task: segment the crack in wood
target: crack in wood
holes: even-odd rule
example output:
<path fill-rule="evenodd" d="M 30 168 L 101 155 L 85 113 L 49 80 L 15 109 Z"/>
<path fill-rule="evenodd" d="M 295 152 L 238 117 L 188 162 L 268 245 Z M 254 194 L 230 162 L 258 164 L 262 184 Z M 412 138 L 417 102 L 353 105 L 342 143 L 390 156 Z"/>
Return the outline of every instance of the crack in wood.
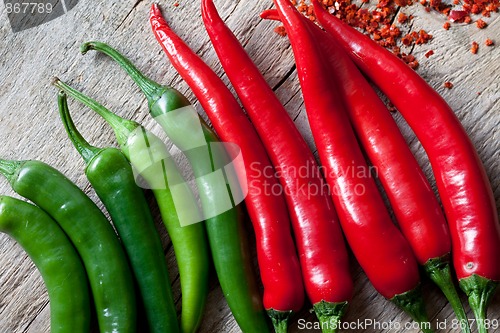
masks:
<path fill-rule="evenodd" d="M 239 2 L 234 6 L 233 7 L 229 13 L 226 17 L 224 17 L 223 21 L 226 22 L 232 15 L 236 10 L 240 2 Z"/>
<path fill-rule="evenodd" d="M 390 23 L 391 25 L 394 24 L 395 21 L 398 16 L 399 13 L 402 7 L 400 6 L 399 5 L 396 9 L 395 13 L 394 11 L 394 16 L 391 18 Z"/>
<path fill-rule="evenodd" d="M 305 111 L 304 105 L 304 103 L 303 99 L 300 103 L 299 107 L 298 105 L 299 112 L 297 113 L 293 119 L 294 123 L 297 119 L 298 121 L 299 116 Z M 294 98 L 297 93 L 300 93 L 300 88 L 294 96 Z M 306 116 L 306 122 L 307 120 L 307 114 Z"/>
<path fill-rule="evenodd" d="M 28 322 L 24 331 L 22 332 L 28 332 L 32 324 L 38 319 L 38 314 L 39 316 L 48 305 L 49 305 L 50 301 L 48 300 L 43 303 L 43 304 L 36 312 L 36 316 L 35 316 Z"/>
<path fill-rule="evenodd" d="M 116 32 L 123 24 L 130 15 L 136 8 L 140 3 L 144 1 L 145 0 L 137 0 L 131 9 L 126 15 L 124 18 L 117 27 L 114 31 Z"/>
<path fill-rule="evenodd" d="M 293 64 L 292 66 L 286 73 L 283 77 L 277 84 L 272 87 L 272 90 L 275 91 L 279 89 L 290 77 L 294 72 L 296 69 L 296 64 Z"/>
<path fill-rule="evenodd" d="M 448 302 L 444 302 L 440 308 L 435 313 L 430 319 L 431 321 L 435 321 L 438 317 L 438 315 L 440 315 L 447 306 L 448 304 Z"/>
<path fill-rule="evenodd" d="M 170 250 L 173 246 L 172 242 L 170 239 L 166 246 L 164 250 L 164 255 L 166 256 Z"/>

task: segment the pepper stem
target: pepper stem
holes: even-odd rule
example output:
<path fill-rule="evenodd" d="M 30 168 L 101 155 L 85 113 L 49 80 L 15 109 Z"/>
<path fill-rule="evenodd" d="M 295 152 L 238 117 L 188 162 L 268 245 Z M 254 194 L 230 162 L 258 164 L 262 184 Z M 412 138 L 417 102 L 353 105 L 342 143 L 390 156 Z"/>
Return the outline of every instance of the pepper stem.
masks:
<path fill-rule="evenodd" d="M 185 107 L 190 105 L 189 100 L 177 90 L 168 86 L 163 86 L 156 82 L 148 78 L 133 65 L 131 61 L 114 49 L 105 43 L 93 41 L 94 42 L 87 42 L 81 45 L 81 52 L 85 54 L 89 50 L 94 50 L 103 53 L 110 57 L 120 65 L 143 92 L 147 98 L 150 114 L 154 117 L 161 116 L 170 111 Z M 200 120 L 204 123 L 201 117 Z"/>
<path fill-rule="evenodd" d="M 313 305 L 313 311 L 315 312 L 320 324 L 321 329 L 323 333 L 334 333 L 338 331 L 339 326 L 341 318 L 343 317 L 345 313 L 347 308 L 348 302 L 341 302 L 339 303 L 327 302 L 323 300 Z"/>
<path fill-rule="evenodd" d="M 390 300 L 412 317 L 419 325 L 422 332 L 427 333 L 433 333 L 434 331 L 428 318 L 425 309 L 424 301 L 421 293 L 420 286 L 419 286 L 409 291 L 401 294 L 396 295 Z"/>
<path fill-rule="evenodd" d="M 100 104 L 96 101 L 76 90 L 57 78 L 58 77 L 53 77 L 52 84 L 91 109 L 102 117 L 113 129 L 117 138 L 119 145 L 123 147 L 126 146 L 128 138 L 140 125 L 133 121 L 125 119 L 113 113 Z"/>
<path fill-rule="evenodd" d="M 474 274 L 469 277 L 461 279 L 459 282 L 461 289 L 465 292 L 468 297 L 470 307 L 473 311 L 476 318 L 476 321 L 479 333 L 488 333 L 487 316 L 487 308 L 497 289 L 499 282 L 488 279 L 475 274 Z"/>
<path fill-rule="evenodd" d="M 462 332 L 467 333 L 471 332 L 467 316 L 464 309 L 452 279 L 449 255 L 447 255 L 442 257 L 430 259 L 423 265 L 426 272 L 432 280 L 442 291 L 448 300 L 454 311 L 456 316 L 459 321 Z"/>
<path fill-rule="evenodd" d="M 16 179 L 18 173 L 25 161 L 16 161 L 10 160 L 0 159 L 0 174 L 2 174 L 12 186 Z"/>
<path fill-rule="evenodd" d="M 292 311 L 280 311 L 272 309 L 268 309 L 267 313 L 271 320 L 274 327 L 275 333 L 286 333 L 288 330 L 288 324 L 291 314 L 292 316 Z"/>
<path fill-rule="evenodd" d="M 66 94 L 61 90 L 58 95 L 58 102 L 59 112 L 62 122 L 71 141 L 79 153 L 87 164 L 91 163 L 89 162 L 103 149 L 90 145 L 83 137 L 77 129 L 70 115 L 68 106 L 67 102 L 67 98 Z"/>
<path fill-rule="evenodd" d="M 120 65 L 140 88 L 146 96 L 150 105 L 160 98 L 162 91 L 166 88 L 148 78 L 143 74 L 133 65 L 131 61 L 121 54 L 115 49 L 104 43 L 96 41 L 84 42 L 80 47 L 81 54 L 86 54 L 90 50 L 94 50 L 105 54 L 110 57 Z"/>

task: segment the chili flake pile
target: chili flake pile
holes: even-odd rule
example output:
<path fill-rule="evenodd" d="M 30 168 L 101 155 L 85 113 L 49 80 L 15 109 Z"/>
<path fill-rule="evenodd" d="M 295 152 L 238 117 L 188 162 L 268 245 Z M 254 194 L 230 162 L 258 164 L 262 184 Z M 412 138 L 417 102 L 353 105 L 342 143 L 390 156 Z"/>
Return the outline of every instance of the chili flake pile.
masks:
<path fill-rule="evenodd" d="M 350 25 L 362 31 L 382 46 L 390 50 L 415 70 L 419 65 L 414 56 L 401 52 L 401 45 L 408 46 L 425 44 L 434 37 L 423 30 L 411 31 L 404 36 L 396 24 L 404 24 L 410 22 L 414 17 L 401 12 L 397 15 L 399 7 L 411 5 L 417 0 L 379 0 L 374 10 L 365 9 L 363 5 L 371 0 L 361 0 L 361 7 L 349 0 L 321 0 L 328 11 Z M 498 12 L 500 5 L 500 0 L 418 0 L 421 5 L 425 6 L 426 12 L 438 11 L 446 16 L 447 20 L 442 27 L 447 31 L 451 26 L 450 22 L 463 23 L 472 23 L 472 14 L 488 17 L 494 12 Z M 304 0 L 291 0 L 297 9 L 312 21 L 316 20 L 312 6 Z M 480 19 L 476 19 L 476 28 L 483 29 L 487 27 L 487 23 Z M 281 35 L 287 35 L 282 27 L 276 27 L 275 32 Z M 489 46 L 495 44 L 489 39 L 484 43 Z M 477 52 L 476 41 L 471 52 Z M 425 57 L 429 57 L 434 52 L 428 51 Z"/>
<path fill-rule="evenodd" d="M 411 4 L 412 0 L 379 0 L 375 9 L 369 10 L 353 3 L 352 0 L 322 0 L 323 5 L 333 14 L 350 25 L 357 28 L 365 33 L 382 46 L 390 50 L 399 57 L 403 59 L 409 66 L 415 69 L 418 67 L 418 62 L 414 56 L 401 52 L 400 44 L 407 46 L 423 44 L 427 43 L 433 37 L 424 30 L 415 31 L 403 36 L 401 30 L 393 21 L 396 20 L 400 25 L 411 21 L 414 17 L 401 13 L 395 18 L 399 6 L 405 6 Z M 310 20 L 315 21 L 315 18 L 312 5 L 306 4 L 305 0 L 292 0 L 300 12 L 307 16 Z M 370 2 L 368 0 L 361 0 L 362 4 Z"/>

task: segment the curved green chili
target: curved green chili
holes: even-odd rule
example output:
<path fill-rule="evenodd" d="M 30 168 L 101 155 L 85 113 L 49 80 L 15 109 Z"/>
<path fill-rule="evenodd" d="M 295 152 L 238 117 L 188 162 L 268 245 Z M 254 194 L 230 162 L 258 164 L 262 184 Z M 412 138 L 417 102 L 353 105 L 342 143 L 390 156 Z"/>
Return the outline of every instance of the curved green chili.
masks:
<path fill-rule="evenodd" d="M 50 301 L 51 333 L 71 333 L 75 332 L 82 333 L 90 331 L 90 310 L 89 293 L 86 273 L 80 258 L 68 238 L 57 224 L 41 209 L 29 203 L 7 196 L 0 196 L 0 231 L 9 235 L 25 250 L 40 272 L 47 289 Z"/>
<path fill-rule="evenodd" d="M 147 97 L 150 113 L 161 126 L 175 145 L 184 152 L 191 165 L 199 189 L 207 233 L 215 267 L 222 290 L 234 317 L 241 327 L 249 327 L 244 322 L 256 325 L 260 320 L 264 321 L 262 314 L 255 311 L 255 300 L 260 298 L 247 247 L 245 243 L 246 236 L 244 232 L 242 206 L 233 197 L 239 195 L 232 192 L 226 177 L 232 178 L 231 171 L 228 175 L 224 167 L 228 166 L 230 159 L 215 133 L 196 112 L 185 96 L 172 87 L 165 87 L 145 77 L 128 59 L 106 44 L 98 42 L 88 42 L 81 45 L 82 54 L 91 49 L 104 53 L 114 59 L 129 75 L 137 84 Z"/>
<path fill-rule="evenodd" d="M 179 268 L 182 298 L 181 330 L 186 333 L 195 332 L 201 321 L 208 291 L 209 253 L 204 226 L 200 223 L 202 219 L 193 193 L 181 174 L 163 141 L 134 121 L 124 119 L 114 114 L 95 101 L 55 78 L 53 84 L 71 96 L 89 107 L 105 119 L 114 130 L 121 149 L 127 158 L 152 190 L 158 204 L 162 218 L 173 245 Z"/>
<path fill-rule="evenodd" d="M 100 148 L 92 146 L 84 139 L 76 128 L 70 116 L 65 93 L 61 92 L 58 98 L 59 112 L 68 135 L 73 144 L 86 163 L 85 174 L 109 213 L 124 246 L 132 267 L 142 299 L 150 332 L 178 332 L 179 330 L 175 306 L 169 280 L 169 275 L 160 238 L 155 228 L 153 219 L 147 202 L 141 189 L 137 186 L 132 169 L 129 162 L 120 150 L 113 148 Z"/>
<path fill-rule="evenodd" d="M 88 276 L 97 314 L 98 323 L 101 333 L 124 333 L 136 331 L 136 309 L 134 289 L 131 271 L 121 244 L 110 223 L 93 201 L 72 182 L 56 169 L 40 161 L 11 161 L 0 159 L 0 173 L 6 177 L 15 192 L 33 202 L 50 215 L 61 227 L 68 236 L 82 259 Z"/>

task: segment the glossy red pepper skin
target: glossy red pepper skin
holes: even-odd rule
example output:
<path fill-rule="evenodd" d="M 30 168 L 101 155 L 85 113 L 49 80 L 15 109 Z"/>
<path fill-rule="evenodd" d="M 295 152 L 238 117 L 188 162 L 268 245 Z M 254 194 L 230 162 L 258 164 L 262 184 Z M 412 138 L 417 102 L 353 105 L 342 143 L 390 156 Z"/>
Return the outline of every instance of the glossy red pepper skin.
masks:
<path fill-rule="evenodd" d="M 483 166 L 472 143 L 457 117 L 444 99 L 413 70 L 391 53 L 324 10 L 317 2 L 313 1 L 318 19 L 326 30 L 334 36 L 344 49 L 348 51 L 356 64 L 387 96 L 403 116 L 413 130 L 425 149 L 430 160 L 450 228 L 452 238 L 454 265 L 458 278 L 462 279 L 475 274 L 500 282 L 500 266 L 497 261 L 500 256 L 500 227 L 490 184 Z"/>
<path fill-rule="evenodd" d="M 207 31 L 224 69 L 243 105 L 260 136 L 275 167 L 280 175 L 279 179 L 285 191 L 285 197 L 290 208 L 294 233 L 301 261 L 301 266 L 307 293 L 313 304 L 323 301 L 334 303 L 347 302 L 352 298 L 353 285 L 349 267 L 349 261 L 341 229 L 331 199 L 326 191 L 311 194 L 301 189 L 311 187 L 323 189 L 326 185 L 313 155 L 291 118 L 258 69 L 234 35 L 224 23 L 218 14 L 212 0 L 202 0 L 202 15 Z M 301 176 L 297 177 L 297 170 L 307 170 Z"/>
<path fill-rule="evenodd" d="M 376 168 L 376 172 L 385 190 L 399 225 L 410 244 L 419 263 L 423 266 L 430 259 L 438 258 L 451 254 L 451 241 L 446 220 L 432 189 L 394 120 L 385 105 L 345 52 L 331 36 L 309 20 L 305 19 L 309 24 L 316 42 L 321 48 L 322 52 L 328 56 L 328 60 L 332 69 L 348 113 L 356 134 L 370 161 Z M 278 14 L 275 10 L 266 10 L 260 16 L 266 19 L 280 20 Z"/>
<path fill-rule="evenodd" d="M 227 87 L 211 68 L 207 65 L 172 31 L 163 18 L 157 5 L 153 4 L 150 14 L 150 22 L 154 33 L 173 65 L 190 87 L 209 117 L 218 135 L 223 141 L 234 143 L 240 147 L 244 162 L 244 172 L 240 173 L 241 181 L 248 184 L 248 193 L 245 199 L 246 205 L 256 233 L 258 259 L 262 281 L 264 285 L 264 305 L 266 309 L 281 310 L 282 306 L 288 307 L 287 301 L 291 295 L 294 303 L 297 291 L 303 293 L 299 262 L 295 250 L 290 228 L 290 220 L 284 196 L 269 193 L 269 189 L 280 185 L 274 175 L 274 170 L 264 147 L 251 123 L 246 117 L 238 103 Z M 238 323 L 244 332 L 265 332 L 269 329 L 257 323 Z"/>
<path fill-rule="evenodd" d="M 366 171 L 368 167 L 358 144 L 340 96 L 331 77 L 326 60 L 322 55 L 319 47 L 315 44 L 308 26 L 302 20 L 300 14 L 288 0 L 273 0 L 292 44 L 306 109 L 311 128 L 327 180 L 331 188 L 333 201 L 337 209 L 346 238 L 360 264 L 377 290 L 386 298 L 390 298 L 413 289 L 420 283 L 416 260 L 407 242 L 392 222 L 372 176 L 359 177 L 356 172 L 350 172 L 346 167 L 361 168 Z M 364 195 L 356 195 L 356 187 L 364 189 Z"/>
<path fill-rule="evenodd" d="M 470 306 L 474 312 L 480 333 L 487 332 L 486 317 L 486 309 L 500 282 L 500 266 L 497 261 L 500 256 L 500 228 L 493 195 L 486 172 L 472 143 L 461 123 L 445 100 L 414 71 L 398 58 L 365 36 L 324 10 L 317 1 L 313 0 L 316 16 L 325 29 L 334 36 L 351 57 L 359 68 L 373 81 L 398 109 L 414 132 L 425 150 L 431 164 L 451 234 L 454 267 L 462 289 L 468 296 Z"/>
<path fill-rule="evenodd" d="M 295 7 L 287 0 L 273 0 L 291 43 L 294 54 L 308 118 L 324 170 L 341 223 L 348 242 L 359 263 L 376 289 L 385 297 L 394 301 L 420 322 L 428 322 L 418 290 L 420 280 L 417 262 L 407 241 L 393 223 L 373 178 L 369 173 L 369 169 L 350 123 L 345 107 L 336 87 L 337 82 L 332 79 L 332 71 L 326 58 L 316 42 L 312 31 Z M 433 332 L 423 327 L 424 332 Z"/>
<path fill-rule="evenodd" d="M 459 320 L 463 323 L 463 333 L 470 333 L 467 317 L 454 284 L 451 271 L 451 240 L 446 220 L 439 204 L 425 176 L 408 146 L 396 123 L 385 105 L 359 70 L 333 37 L 304 16 L 302 20 L 309 25 L 316 43 L 327 57 L 334 74 L 333 78 L 337 80 L 337 85 L 343 97 L 352 124 L 358 138 L 382 183 L 403 234 L 409 242 L 418 261 L 424 268 L 433 281 L 439 286 L 450 302 Z M 277 10 L 271 9 L 263 12 L 261 18 L 279 20 Z"/>

